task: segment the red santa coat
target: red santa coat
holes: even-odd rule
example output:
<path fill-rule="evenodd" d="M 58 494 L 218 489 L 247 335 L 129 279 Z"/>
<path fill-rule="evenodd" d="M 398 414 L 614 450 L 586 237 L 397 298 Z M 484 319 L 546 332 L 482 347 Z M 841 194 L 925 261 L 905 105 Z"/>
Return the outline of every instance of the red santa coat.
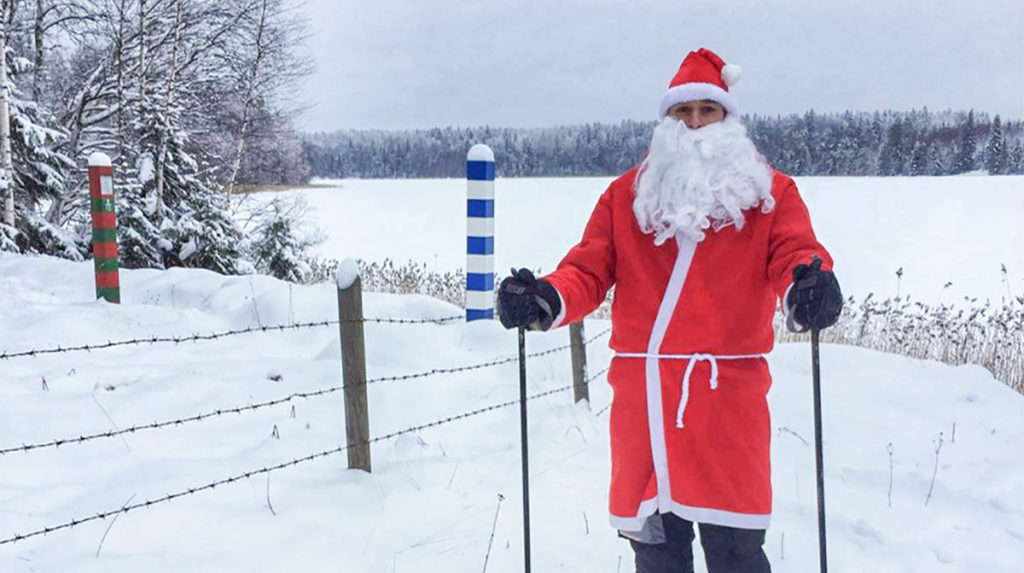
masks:
<path fill-rule="evenodd" d="M 710 230 L 699 244 L 680 235 L 656 247 L 652 235 L 642 233 L 633 212 L 635 168 L 614 181 L 599 199 L 579 244 L 571 249 L 554 272 L 545 277 L 561 295 L 564 309 L 554 325 L 579 321 L 598 306 L 613 285 L 611 348 L 616 352 L 608 376 L 614 393 L 610 423 L 612 466 L 609 502 L 612 526 L 625 531 L 639 531 L 648 515 L 671 512 L 691 521 L 752 529 L 767 529 L 771 513 L 770 450 L 771 428 L 766 396 L 772 381 L 764 354 L 772 350 L 774 337 L 772 322 L 778 299 L 787 293 L 795 266 L 821 256 L 825 270 L 831 268 L 832 260 L 814 236 L 806 208 L 792 179 L 780 173 L 773 173 L 774 210 L 765 214 L 758 208 L 748 209 L 742 230 L 729 226 L 717 231 Z"/>

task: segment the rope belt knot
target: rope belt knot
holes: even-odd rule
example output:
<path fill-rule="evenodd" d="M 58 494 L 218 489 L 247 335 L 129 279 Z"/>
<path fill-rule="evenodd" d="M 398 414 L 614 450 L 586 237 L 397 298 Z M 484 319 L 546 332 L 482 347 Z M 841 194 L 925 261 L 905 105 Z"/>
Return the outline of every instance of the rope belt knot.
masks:
<path fill-rule="evenodd" d="M 678 354 L 660 354 L 616 352 L 615 356 L 623 358 L 640 358 L 660 360 L 665 359 L 684 359 L 688 361 L 681 383 L 681 397 L 677 408 L 675 424 L 678 429 L 684 429 L 684 417 L 689 398 L 692 374 L 697 363 L 704 361 L 709 362 L 711 370 L 709 384 L 711 390 L 717 390 L 719 381 L 719 375 L 718 360 L 735 360 L 759 358 L 764 358 L 764 354 L 734 355 L 717 355 L 706 353 Z"/>
<path fill-rule="evenodd" d="M 691 379 L 694 368 L 699 361 L 709 361 L 711 369 L 710 380 L 710 390 L 716 390 L 718 386 L 718 364 L 715 356 L 710 354 L 696 353 L 690 356 L 681 384 L 681 396 L 676 415 L 676 428 L 680 429 L 684 429 L 684 416 L 686 407 L 688 403 Z"/>

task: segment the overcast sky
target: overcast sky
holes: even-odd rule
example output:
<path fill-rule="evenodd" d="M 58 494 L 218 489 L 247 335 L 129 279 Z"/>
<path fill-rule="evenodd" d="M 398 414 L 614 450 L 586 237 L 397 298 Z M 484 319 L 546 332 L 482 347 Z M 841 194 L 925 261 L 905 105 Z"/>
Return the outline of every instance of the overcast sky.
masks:
<path fill-rule="evenodd" d="M 658 102 L 686 52 L 704 46 L 745 69 L 742 81 L 732 88 L 744 113 L 777 114 L 854 110 L 973 109 L 1024 120 L 1024 0 L 735 0 L 694 2 L 677 0 L 306 0 L 312 34 L 308 42 L 318 70 L 305 83 L 303 95 L 310 108 L 297 123 L 302 131 L 379 128 L 390 129 L 471 126 L 533 127 L 656 118 Z"/>

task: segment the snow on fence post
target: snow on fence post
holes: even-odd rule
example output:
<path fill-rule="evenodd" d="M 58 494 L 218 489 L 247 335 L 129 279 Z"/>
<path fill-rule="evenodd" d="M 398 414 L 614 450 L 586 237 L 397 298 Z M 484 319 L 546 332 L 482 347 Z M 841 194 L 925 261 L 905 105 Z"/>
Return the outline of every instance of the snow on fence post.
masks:
<path fill-rule="evenodd" d="M 584 334 L 583 321 L 570 324 L 569 336 L 573 378 L 574 398 L 574 403 L 577 403 L 585 399 L 589 401 L 589 391 L 587 379 L 586 344 L 584 340 Z"/>
<path fill-rule="evenodd" d="M 113 184 L 113 168 L 109 156 L 100 152 L 95 152 L 88 157 L 88 172 L 92 229 L 92 248 L 94 260 L 96 296 L 112 303 L 120 303 L 116 214 Z"/>
<path fill-rule="evenodd" d="M 466 320 L 494 319 L 494 193 L 495 164 L 493 151 L 485 144 L 476 144 L 467 152 L 467 257 L 466 280 Z"/>
<path fill-rule="evenodd" d="M 366 384 L 364 325 L 359 269 L 357 263 L 351 259 L 346 259 L 337 266 L 336 281 L 338 292 L 339 321 L 345 408 L 346 441 L 348 456 L 348 468 L 371 472 Z"/>

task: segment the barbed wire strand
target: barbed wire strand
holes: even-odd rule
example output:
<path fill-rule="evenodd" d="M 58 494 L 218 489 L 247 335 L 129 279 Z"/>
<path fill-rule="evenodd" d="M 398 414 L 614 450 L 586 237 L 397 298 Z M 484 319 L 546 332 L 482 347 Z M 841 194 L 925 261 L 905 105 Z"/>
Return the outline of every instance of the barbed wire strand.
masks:
<path fill-rule="evenodd" d="M 588 384 L 592 381 L 605 374 L 610 370 L 610 365 L 596 374 L 592 376 L 587 380 Z M 610 402 L 594 414 L 595 417 L 599 417 L 607 411 L 610 408 L 611 404 Z"/>
<path fill-rule="evenodd" d="M 586 382 L 589 383 L 606 374 L 610 370 L 610 366 L 604 368 L 595 374 L 589 377 Z"/>
<path fill-rule="evenodd" d="M 507 358 L 497 359 L 491 361 L 469 366 L 446 368 L 433 369 L 429 371 L 418 373 L 377 378 L 367 380 L 367 384 L 394 381 L 402 381 L 426 377 L 441 374 L 447 374 L 479 369 L 516 362 L 518 359 L 518 354 Z M 571 344 L 567 344 L 542 351 L 531 353 L 526 356 L 532 358 L 553 354 L 571 348 Z M 611 331 L 609 328 L 594 336 L 584 342 L 584 347 L 598 338 Z"/>
<path fill-rule="evenodd" d="M 298 398 L 306 399 L 323 396 L 345 390 L 347 385 L 340 385 L 307 392 L 296 392 L 284 397 L 263 402 L 230 408 L 224 408 L 184 418 L 138 425 L 129 427 L 70 438 L 55 439 L 47 442 L 34 443 L 0 449 L 0 455 L 25 452 L 46 448 L 58 448 L 64 445 L 77 445 L 95 440 L 111 438 L 147 430 L 153 430 L 173 426 L 178 426 L 230 414 L 239 414 L 258 410 L 286 403 Z M 419 373 L 368 379 L 366 385 L 392 381 L 403 381 L 442 374 L 460 373 L 518 361 L 518 356 L 509 358 L 500 359 L 469 366 L 439 369 Z M 572 345 L 566 345 L 547 350 L 528 354 L 528 359 L 551 354 L 568 349 Z M 606 330 L 588 340 L 585 344 L 592 342 L 609 331 Z"/>
<path fill-rule="evenodd" d="M 196 334 L 188 336 L 170 336 L 160 337 L 156 336 L 103 343 L 50 348 L 0 353 L 0 360 L 12 359 L 21 357 L 82 351 L 102 350 L 116 347 L 169 342 L 176 343 L 207 341 L 239 335 L 259 332 L 280 331 L 329 326 L 342 324 L 341 320 L 329 320 L 279 325 L 259 326 L 206 334 Z M 420 324 L 440 324 L 465 319 L 463 315 L 428 319 L 382 318 L 366 318 L 359 320 L 344 321 L 348 323 Z"/>
<path fill-rule="evenodd" d="M 50 526 L 25 534 L 17 534 L 5 539 L 0 539 L 0 545 L 9 544 L 66 529 L 97 520 L 104 520 L 135 509 L 147 508 L 185 496 L 194 494 L 274 471 L 332 455 L 342 452 L 358 444 L 347 444 L 338 447 L 316 453 L 289 461 L 236 475 L 201 486 L 190 488 L 158 498 L 120 507 L 116 509 L 98 513 L 89 517 L 77 518 L 56 526 Z M 366 443 L 370 444 L 394 438 L 403 435 L 442 425 L 492 411 L 518 404 L 520 400 L 517 399 L 489 406 L 369 439 Z M 529 396 L 526 400 L 532 400 L 572 389 L 571 384 L 558 388 L 542 392 Z"/>

